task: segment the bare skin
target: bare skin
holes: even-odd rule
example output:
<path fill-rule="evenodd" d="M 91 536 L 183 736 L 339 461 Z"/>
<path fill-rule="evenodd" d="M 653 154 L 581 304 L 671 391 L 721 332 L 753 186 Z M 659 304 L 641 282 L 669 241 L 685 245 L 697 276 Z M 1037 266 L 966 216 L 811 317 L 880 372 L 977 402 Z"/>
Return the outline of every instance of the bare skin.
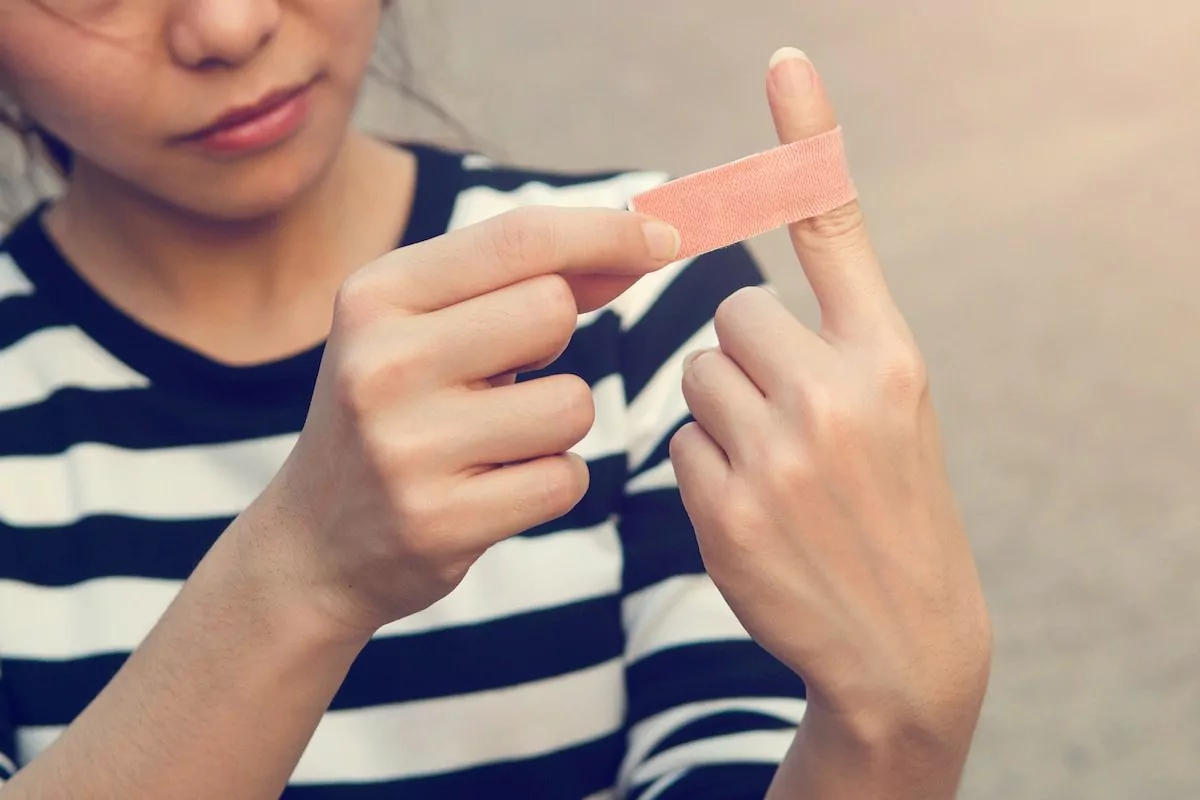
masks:
<path fill-rule="evenodd" d="M 266 363 L 309 348 L 324 340 L 331 326 L 332 298 L 343 280 L 357 267 L 390 252 L 402 236 L 409 213 L 416 176 L 413 155 L 353 131 L 321 181 L 280 214 L 238 225 L 199 225 L 139 196 L 126 197 L 121 184 L 114 186 L 108 176 L 83 162 L 63 198 L 46 216 L 47 229 L 84 278 L 100 289 L 107 299 L 148 326 L 220 362 L 232 364 Z"/>
<path fill-rule="evenodd" d="M 348 120 L 379 21 L 378 0 L 161 0 L 130 5 L 47 0 L 83 15 L 86 26 L 71 25 L 29 2 L 0 4 L 0 86 L 78 155 L 70 187 L 47 221 L 54 236 L 100 293 L 144 323 L 223 362 L 249 364 L 284 356 L 328 338 L 318 384 L 299 444 L 269 487 L 219 539 L 157 626 L 113 681 L 62 737 L 0 790 L 2 798 L 277 798 L 337 687 L 373 630 L 429 606 L 454 588 L 477 557 L 498 541 L 567 512 L 587 490 L 587 467 L 567 452 L 589 430 L 593 412 L 587 386 L 567 375 L 512 386 L 512 372 L 554 359 L 571 335 L 577 311 L 599 307 L 672 258 L 678 238 L 634 214 L 603 210 L 529 209 L 399 251 L 388 252 L 406 224 L 413 178 L 411 159 L 352 131 Z M 738 293 L 723 305 L 717 322 L 721 350 L 696 357 L 686 370 L 683 389 L 697 420 L 672 441 L 672 456 L 709 571 L 752 636 L 809 683 L 811 707 L 771 790 L 772 798 L 949 798 L 957 785 L 986 685 L 991 634 L 979 584 L 945 474 L 920 354 L 889 295 L 855 205 L 792 228 L 797 254 L 822 305 L 822 329 L 809 332 L 761 290 Z M 179 143 L 180 136 L 268 90 L 318 76 L 306 127 L 278 146 L 238 158 L 216 158 Z M 832 128 L 834 116 L 811 66 L 777 65 L 767 86 L 782 142 Z"/>
<path fill-rule="evenodd" d="M 487 379 L 555 356 L 572 334 L 579 305 L 564 274 L 605 274 L 623 286 L 668 263 L 677 246 L 673 231 L 649 239 L 638 216 L 616 211 L 547 209 L 515 213 L 394 253 L 356 272 L 342 285 L 308 421 L 292 456 L 265 492 L 219 539 L 154 630 L 112 682 L 54 745 L 17 774 L 0 795 L 15 798 L 278 798 L 330 700 L 360 649 L 380 626 L 422 610 L 453 590 L 473 562 L 496 542 L 564 514 L 581 499 L 589 484 L 586 464 L 568 451 L 588 433 L 594 414 L 589 387 L 573 376 L 554 376 L 516 385 L 492 385 Z"/>
<path fill-rule="evenodd" d="M 792 243 L 821 309 L 821 330 L 811 332 L 792 317 L 773 295 L 759 289 L 742 290 L 723 303 L 715 320 L 721 348 L 696 355 L 686 367 L 683 390 L 697 422 L 684 428 L 672 442 L 672 455 L 689 515 L 695 525 L 707 569 L 752 637 L 807 681 L 810 703 L 797 738 L 772 787 L 769 798 L 952 798 L 956 791 L 987 686 L 992 642 L 989 620 L 975 565 L 950 486 L 921 354 L 890 294 L 865 228 L 860 206 L 854 203 L 828 215 L 791 226 Z M 780 141 L 786 144 L 831 130 L 838 124 L 816 71 L 806 58 L 780 58 L 768 78 L 768 94 Z"/>

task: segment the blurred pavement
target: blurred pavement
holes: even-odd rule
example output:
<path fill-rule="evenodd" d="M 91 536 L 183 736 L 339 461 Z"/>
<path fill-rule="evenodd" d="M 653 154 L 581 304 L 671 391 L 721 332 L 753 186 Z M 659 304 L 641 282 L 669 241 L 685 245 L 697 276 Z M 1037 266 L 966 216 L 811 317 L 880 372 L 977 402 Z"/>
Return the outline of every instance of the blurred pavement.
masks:
<path fill-rule="evenodd" d="M 649 167 L 684 174 L 774 145 L 762 88 L 766 61 L 777 45 L 799 45 L 817 62 L 841 112 L 856 176 L 894 288 L 929 358 L 952 468 L 988 590 L 998 638 L 993 682 L 962 796 L 968 800 L 1047 798 L 1178 800 L 1200 799 L 1200 358 L 1200 3 L 1164 0 L 821 1 L 613 0 L 600 4 L 550 0 L 402 0 L 410 42 L 426 88 L 483 139 L 490 154 L 529 165 L 566 168 Z M 784 235 L 777 232 L 753 244 L 805 320 L 814 312 Z M 368 124 L 412 136 L 435 135 L 440 128 L 393 99 L 376 95 L 364 109 Z"/>
<path fill-rule="evenodd" d="M 891 280 L 931 362 L 953 470 L 989 593 L 999 640 L 992 687 L 962 797 L 971 800 L 1046 798 L 1181 800 L 1200 797 L 1200 358 L 1200 4 L 1183 1 L 1015 0 L 973 3 L 946 0 L 729 3 L 715 0 L 617 0 L 596 4 L 540 0 L 405 0 L 411 40 L 427 86 L 503 156 L 529 164 L 570 168 L 645 166 L 684 174 L 775 144 L 761 88 L 766 60 L 778 45 L 804 48 L 822 69 L 847 129 L 851 158 Z M 808 320 L 813 314 L 783 234 L 755 241 L 756 250 Z M 385 106 L 372 104 L 373 119 L 386 124 Z"/>

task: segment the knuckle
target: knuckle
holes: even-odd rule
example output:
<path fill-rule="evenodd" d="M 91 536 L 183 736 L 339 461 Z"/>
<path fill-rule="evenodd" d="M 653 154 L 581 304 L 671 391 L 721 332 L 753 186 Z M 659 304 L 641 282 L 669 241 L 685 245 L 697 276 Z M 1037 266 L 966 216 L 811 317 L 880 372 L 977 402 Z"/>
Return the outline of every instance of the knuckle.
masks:
<path fill-rule="evenodd" d="M 434 566 L 432 572 L 434 579 L 445 586 L 454 587 L 461 583 L 466 576 L 471 566 L 480 554 L 472 554 L 441 560 Z"/>
<path fill-rule="evenodd" d="M 446 516 L 440 503 L 432 492 L 412 488 L 397 490 L 394 501 L 395 510 L 405 542 L 405 549 L 418 558 L 436 560 L 442 553 L 445 548 L 446 538 Z"/>
<path fill-rule="evenodd" d="M 532 311 L 540 317 L 540 322 L 548 328 L 552 329 L 555 335 L 569 335 L 574 329 L 578 315 L 574 294 L 569 283 L 561 274 L 548 274 L 534 279 L 530 282 L 536 290 L 535 295 L 531 300 Z"/>
<path fill-rule="evenodd" d="M 394 398 L 395 393 L 403 388 L 406 375 L 418 375 L 424 366 L 425 358 L 415 347 L 405 345 L 403 338 L 384 356 L 378 351 L 364 347 L 351 347 L 342 355 L 334 376 L 334 394 L 341 408 L 360 420 L 370 416 L 373 411 Z"/>
<path fill-rule="evenodd" d="M 740 446 L 748 463 L 757 464 L 768 463 L 772 453 L 779 448 L 781 441 L 785 441 L 781 435 L 780 429 L 769 420 L 760 420 L 755 423 L 751 423 L 744 426 L 743 440 Z"/>
<path fill-rule="evenodd" d="M 453 506 L 446 503 L 446 498 L 427 485 L 412 483 L 409 488 L 397 491 L 394 497 L 395 513 L 399 531 L 399 545 L 402 558 L 419 567 L 424 575 L 443 586 L 452 587 L 461 582 L 470 566 L 481 554 L 475 545 L 464 539 L 460 516 L 455 514 Z"/>
<path fill-rule="evenodd" d="M 797 448 L 787 447 L 776 447 L 767 452 L 764 462 L 767 466 L 766 477 L 768 486 L 778 498 L 792 496 L 803 487 L 810 485 L 817 477 L 817 468 L 813 460 Z"/>
<path fill-rule="evenodd" d="M 428 477 L 430 465 L 438 463 L 438 456 L 444 453 L 446 448 L 444 434 L 433 425 L 408 425 L 401 434 L 393 430 L 388 431 L 379 437 L 381 441 L 387 441 L 388 457 L 384 465 L 389 479 L 399 482 L 414 482 Z"/>
<path fill-rule="evenodd" d="M 825 214 L 799 223 L 798 230 L 804 238 L 819 241 L 838 241 L 857 237 L 865 230 L 865 220 L 860 205 L 855 201 Z"/>
<path fill-rule="evenodd" d="M 813 381 L 804 369 L 791 369 L 777 377 L 783 392 L 787 397 L 799 398 L 801 403 L 806 407 L 811 403 L 818 404 L 824 402 L 824 390 L 818 387 L 813 386 Z"/>
<path fill-rule="evenodd" d="M 380 379 L 390 387 L 411 385 L 415 377 L 428 373 L 431 368 L 436 365 L 438 355 L 426 347 L 422 346 L 415 335 L 406 336 L 402 334 L 396 336 L 394 342 L 389 342 L 387 358 L 383 360 L 379 369 Z"/>
<path fill-rule="evenodd" d="M 855 409 L 852 404 L 845 399 L 842 394 L 826 384 L 815 384 L 804 387 L 803 414 L 805 424 L 811 439 L 824 447 L 838 447 L 850 444 L 857 439 L 861 426 Z M 778 466 L 797 466 L 795 463 Z"/>
<path fill-rule="evenodd" d="M 334 318 L 341 327 L 357 327 L 375 315 L 379 300 L 379 295 L 371 270 L 364 268 L 356 271 L 344 280 L 336 293 L 334 305 Z"/>
<path fill-rule="evenodd" d="M 720 516 L 719 523 L 726 545 L 741 551 L 752 551 L 757 549 L 755 538 L 758 532 L 766 530 L 769 524 L 766 512 L 751 492 L 743 491 L 730 491 L 724 494 L 718 507 Z"/>
<path fill-rule="evenodd" d="M 360 421 L 369 416 L 380 395 L 378 374 L 379 370 L 378 364 L 357 349 L 353 349 L 343 355 L 334 374 L 333 385 L 333 393 L 340 409 L 352 418 Z"/>
<path fill-rule="evenodd" d="M 496 218 L 491 245 L 500 261 L 514 261 L 527 264 L 540 264 L 553 262 L 559 250 L 557 230 L 550 213 L 544 208 L 526 207 L 504 213 Z"/>
<path fill-rule="evenodd" d="M 924 398 L 929 390 L 929 380 L 927 364 L 918 349 L 913 344 L 899 344 L 890 348 L 881 358 L 877 369 L 882 390 L 889 400 L 904 402 L 918 401 Z"/>
<path fill-rule="evenodd" d="M 714 322 L 719 336 L 727 335 L 738 327 L 752 312 L 752 308 L 762 300 L 762 295 L 769 295 L 764 288 L 753 286 L 740 288 L 720 303 L 715 313 Z"/>
<path fill-rule="evenodd" d="M 415 378 L 425 372 L 431 357 L 403 336 L 397 336 L 397 341 L 386 350 L 360 345 L 343 349 L 338 357 L 333 380 L 335 401 L 340 409 L 354 419 L 363 422 L 371 417 L 376 410 L 395 403 L 397 395 L 407 391 Z"/>
<path fill-rule="evenodd" d="M 556 274 L 537 277 L 526 282 L 523 300 L 514 311 L 520 320 L 519 324 L 527 330 L 532 338 L 531 342 L 543 357 L 537 364 L 538 368 L 544 367 L 558 358 L 565 350 L 575 332 L 578 316 L 573 293 L 566 279 Z"/>

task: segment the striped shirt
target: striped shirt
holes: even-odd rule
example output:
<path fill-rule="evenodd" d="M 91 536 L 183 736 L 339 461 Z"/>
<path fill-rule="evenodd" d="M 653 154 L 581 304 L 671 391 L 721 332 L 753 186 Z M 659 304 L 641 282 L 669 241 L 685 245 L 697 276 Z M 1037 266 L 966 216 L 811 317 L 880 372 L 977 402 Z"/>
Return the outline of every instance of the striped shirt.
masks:
<path fill-rule="evenodd" d="M 582 316 L 562 359 L 543 372 L 570 372 L 586 379 L 595 396 L 596 424 L 575 450 L 591 465 L 591 489 L 571 514 L 492 547 L 453 593 L 427 610 L 381 629 L 357 659 L 306 750 L 283 797 L 300 799 L 504 797 L 761 798 L 805 708 L 803 683 L 750 640 L 706 575 L 668 456 L 668 439 L 688 418 L 680 387 L 681 359 L 691 350 L 716 344 L 712 316 L 723 297 L 762 278 L 746 250 L 737 246 L 672 266 L 643 280 L 609 307 Z M 313 388 L 322 348 L 269 364 L 239 368 L 217 363 L 147 329 L 112 306 L 80 279 L 48 237 L 35 211 L 0 243 L 0 780 L 46 748 L 105 685 L 152 627 L 216 537 L 270 480 L 298 438 Z M 403 247 L 522 205 L 623 206 L 629 197 L 666 179 L 660 173 L 546 174 L 503 168 L 479 156 L 417 146 L 419 186 Z"/>

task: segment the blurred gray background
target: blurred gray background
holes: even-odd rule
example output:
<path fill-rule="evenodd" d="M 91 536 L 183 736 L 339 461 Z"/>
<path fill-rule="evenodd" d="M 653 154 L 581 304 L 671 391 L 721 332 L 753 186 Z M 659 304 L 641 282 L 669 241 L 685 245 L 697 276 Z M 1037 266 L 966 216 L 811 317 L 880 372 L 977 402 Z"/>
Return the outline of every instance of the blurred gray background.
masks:
<path fill-rule="evenodd" d="M 851 159 L 891 280 L 930 360 L 952 466 L 986 584 L 998 634 L 994 678 L 962 796 L 968 798 L 1200 799 L 1200 358 L 1200 54 L 1200 2 L 1158 0 L 910 0 L 901 4 L 869 0 L 610 0 L 601 4 L 550 0 L 402 0 L 410 43 L 425 86 L 502 156 L 524 163 L 567 168 L 645 166 L 683 173 L 723 162 L 775 144 L 763 93 L 766 60 L 779 45 L 801 46 L 820 66 L 847 129 Z M 807 320 L 814 314 L 783 234 L 756 240 L 755 249 Z M 386 100 L 368 108 L 372 123 L 420 132 L 410 112 Z"/>
<path fill-rule="evenodd" d="M 1200 2 L 1081 0 L 719 2 L 715 0 L 613 0 L 594 4 L 553 0 L 401 0 L 406 38 L 423 87 L 462 120 L 489 153 L 527 165 L 567 168 L 648 167 L 684 174 L 774 145 L 762 89 L 766 60 L 779 45 L 800 46 L 817 62 L 840 110 L 856 176 L 896 293 L 920 337 L 931 365 L 953 472 L 991 600 L 998 645 L 990 694 L 962 795 L 969 800 L 1027 798 L 1200 799 L 1200 362 L 1200 75 Z M 444 138 L 446 128 L 383 88 L 363 108 L 366 125 L 406 136 Z M 755 240 L 754 248 L 805 320 L 814 312 L 784 234 Z"/>

